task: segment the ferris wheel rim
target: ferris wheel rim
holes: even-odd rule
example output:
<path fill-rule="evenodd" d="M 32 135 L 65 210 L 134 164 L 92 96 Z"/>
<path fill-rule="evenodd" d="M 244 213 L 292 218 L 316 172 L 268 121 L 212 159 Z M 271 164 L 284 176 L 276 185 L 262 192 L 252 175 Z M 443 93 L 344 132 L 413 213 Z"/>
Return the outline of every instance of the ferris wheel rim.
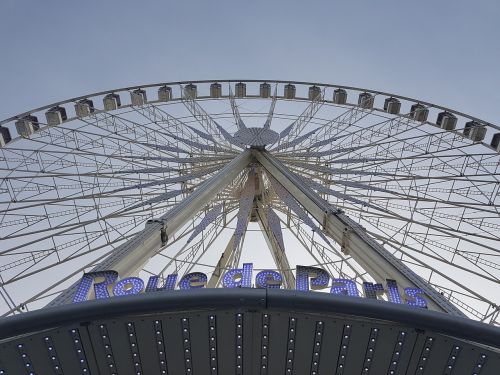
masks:
<path fill-rule="evenodd" d="M 490 127 L 496 130 L 500 130 L 500 126 L 487 121 L 480 118 L 449 107 L 442 106 L 434 103 L 399 94 L 367 88 L 331 83 L 327 83 L 304 81 L 268 79 L 205 79 L 203 80 L 188 80 L 151 83 L 129 86 L 89 93 L 85 95 L 69 98 L 23 112 L 4 119 L 0 119 L 0 126 L 36 112 L 40 112 L 61 105 L 73 103 L 83 99 L 91 98 L 119 92 L 129 92 L 133 90 L 159 87 L 166 86 L 173 86 L 193 84 L 226 83 L 264 83 L 287 84 L 292 84 L 304 86 L 315 86 L 327 88 L 338 88 L 362 93 L 364 92 L 377 95 L 381 95 L 385 97 L 390 97 L 424 105 L 425 106 L 458 115 L 465 118 L 479 122 L 483 125 Z M 210 95 L 203 97 L 197 97 L 193 99 L 211 99 Z M 259 98 L 259 95 L 249 95 L 244 98 Z M 297 98 L 292 100 L 309 100 L 305 98 Z M 159 101 L 148 101 L 148 103 L 154 104 Z M 179 100 L 182 98 L 173 98 L 172 101 Z M 219 98 L 228 98 L 226 94 Z M 132 106 L 130 105 L 124 105 L 122 107 Z"/>

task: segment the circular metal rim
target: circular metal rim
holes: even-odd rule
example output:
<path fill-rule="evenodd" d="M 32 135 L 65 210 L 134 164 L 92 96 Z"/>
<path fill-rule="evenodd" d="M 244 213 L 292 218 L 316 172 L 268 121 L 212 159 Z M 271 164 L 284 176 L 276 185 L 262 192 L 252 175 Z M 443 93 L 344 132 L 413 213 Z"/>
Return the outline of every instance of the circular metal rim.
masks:
<path fill-rule="evenodd" d="M 96 320 L 114 317 L 182 311 L 238 309 L 243 310 L 253 310 L 292 311 L 306 313 L 347 316 L 363 319 L 374 319 L 406 325 L 419 330 L 429 331 L 500 349 L 500 329 L 487 324 L 438 312 L 415 308 L 383 301 L 335 295 L 317 292 L 305 292 L 290 290 L 256 289 L 218 289 L 214 288 L 183 291 L 167 291 L 99 300 L 42 309 L 0 319 L 0 340 L 7 340 L 11 338 L 69 324 L 86 323 Z"/>
<path fill-rule="evenodd" d="M 497 130 L 500 130 L 500 126 L 491 123 L 481 119 L 447 107 L 405 96 L 382 91 L 357 87 L 336 84 L 313 82 L 288 80 L 244 79 L 214 79 L 210 80 L 194 80 L 165 82 L 141 85 L 131 86 L 91 93 L 86 95 L 71 98 L 33 109 L 29 111 L 15 115 L 0 121 L 0 126 L 36 112 L 42 111 L 56 106 L 75 102 L 84 99 L 119 92 L 172 85 L 201 84 L 216 83 L 236 83 L 240 82 L 249 83 L 268 83 L 283 84 L 310 85 L 328 88 L 338 88 L 360 92 L 365 92 L 377 95 L 382 95 L 420 104 L 455 114 L 456 115 L 470 119 Z M 261 97 L 257 95 L 246 95 L 244 98 Z M 221 96 L 222 99 L 227 96 Z M 302 98 L 295 98 L 299 100 Z"/>

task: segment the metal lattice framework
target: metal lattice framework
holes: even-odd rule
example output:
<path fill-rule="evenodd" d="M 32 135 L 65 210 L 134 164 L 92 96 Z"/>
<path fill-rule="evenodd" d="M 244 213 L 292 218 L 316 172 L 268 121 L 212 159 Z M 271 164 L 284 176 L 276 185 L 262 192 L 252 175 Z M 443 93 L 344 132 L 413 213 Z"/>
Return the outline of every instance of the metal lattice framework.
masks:
<path fill-rule="evenodd" d="M 500 276 L 499 163 L 499 128 L 476 118 L 426 102 L 375 91 L 341 86 L 300 82 L 226 81 L 175 82 L 120 89 L 76 98 L 25 113 L 1 122 L 0 173 L 0 276 L 1 314 L 8 315 L 42 307 L 70 302 L 83 271 L 115 269 L 122 277 L 179 274 L 200 271 L 209 275 L 208 286 L 217 287 L 224 271 L 250 261 L 256 269 L 277 269 L 284 277 L 284 286 L 294 286 L 296 263 L 322 267 L 333 276 L 350 278 L 359 284 L 393 278 L 402 286 L 417 286 L 425 291 L 432 309 L 499 325 L 498 297 Z"/>

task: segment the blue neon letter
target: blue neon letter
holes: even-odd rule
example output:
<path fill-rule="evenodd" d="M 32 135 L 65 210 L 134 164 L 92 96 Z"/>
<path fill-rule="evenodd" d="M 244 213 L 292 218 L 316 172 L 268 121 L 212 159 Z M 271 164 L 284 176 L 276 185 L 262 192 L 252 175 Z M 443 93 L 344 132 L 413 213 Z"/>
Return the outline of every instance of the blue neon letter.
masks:
<path fill-rule="evenodd" d="M 251 286 L 252 277 L 253 263 L 244 263 L 242 269 L 234 269 L 228 270 L 225 274 L 223 278 L 223 286 L 227 288 L 234 288 L 239 287 L 250 288 Z M 236 278 L 240 278 L 240 280 L 235 281 Z"/>
<path fill-rule="evenodd" d="M 116 271 L 109 270 L 107 271 L 102 271 L 86 273 L 83 276 L 81 280 L 76 293 L 73 299 L 74 303 L 86 301 L 88 297 L 88 293 L 90 290 L 93 283 L 96 278 L 104 278 L 104 281 L 94 284 L 95 297 L 96 299 L 109 298 L 109 294 L 107 288 L 111 284 L 117 279 L 118 275 Z"/>
<path fill-rule="evenodd" d="M 312 289 L 321 289 L 327 287 L 329 282 L 330 277 L 328 273 L 324 270 L 320 268 L 312 267 L 301 266 L 297 266 L 296 273 L 296 289 L 302 291 L 309 291 L 309 278 L 311 277 L 310 285 Z"/>

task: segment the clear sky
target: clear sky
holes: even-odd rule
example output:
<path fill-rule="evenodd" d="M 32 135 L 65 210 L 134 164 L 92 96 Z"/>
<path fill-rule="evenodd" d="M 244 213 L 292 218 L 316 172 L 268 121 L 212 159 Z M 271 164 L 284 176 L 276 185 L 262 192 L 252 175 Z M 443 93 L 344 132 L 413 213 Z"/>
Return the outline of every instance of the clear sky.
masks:
<path fill-rule="evenodd" d="M 138 84 L 166 81 L 225 78 L 256 78 L 315 81 L 359 86 L 409 96 L 454 108 L 497 124 L 500 117 L 499 95 L 500 19 L 500 2 L 496 0 L 433 0 L 269 1 L 230 1 L 208 0 L 159 1 L 103 0 L 69 1 L 57 0 L 0 0 L 0 119 L 29 109 L 67 98 L 97 91 Z"/>

